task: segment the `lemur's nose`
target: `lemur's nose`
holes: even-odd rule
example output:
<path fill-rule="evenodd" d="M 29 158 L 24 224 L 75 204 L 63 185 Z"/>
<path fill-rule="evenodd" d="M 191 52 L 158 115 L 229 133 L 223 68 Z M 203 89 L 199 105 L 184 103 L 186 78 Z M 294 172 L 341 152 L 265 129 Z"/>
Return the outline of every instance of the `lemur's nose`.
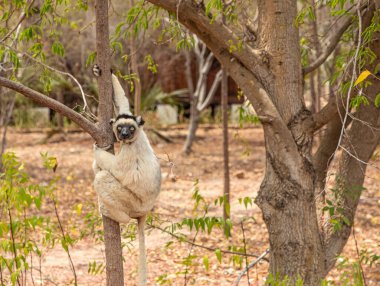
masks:
<path fill-rule="evenodd" d="M 121 131 L 121 133 L 120 133 L 122 138 L 129 138 L 131 134 L 127 128 L 123 128 Z"/>

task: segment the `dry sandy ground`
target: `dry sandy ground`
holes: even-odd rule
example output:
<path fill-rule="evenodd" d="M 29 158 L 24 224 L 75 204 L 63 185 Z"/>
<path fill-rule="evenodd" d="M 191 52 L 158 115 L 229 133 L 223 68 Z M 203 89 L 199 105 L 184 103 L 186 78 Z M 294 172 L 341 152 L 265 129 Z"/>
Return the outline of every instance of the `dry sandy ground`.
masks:
<path fill-rule="evenodd" d="M 155 211 L 163 221 L 177 222 L 186 217 L 192 217 L 196 215 L 193 211 L 194 202 L 191 197 L 195 181 L 199 179 L 199 191 L 211 203 L 223 193 L 223 167 L 221 137 L 221 129 L 217 126 L 200 128 L 199 137 L 192 155 L 184 156 L 181 152 L 182 144 L 187 130 L 178 126 L 161 131 L 175 141 L 169 144 L 156 140 L 154 148 L 161 161 L 164 179 L 161 193 Z M 51 174 L 43 170 L 40 158 L 40 152 L 47 152 L 58 159 L 57 174 L 62 177 L 57 186 L 57 195 L 60 201 L 59 212 L 64 221 L 64 228 L 77 238 L 80 230 L 85 227 L 84 216 L 87 212 L 96 208 L 96 196 L 92 187 L 93 174 L 91 170 L 93 141 L 84 133 L 69 133 L 66 137 L 67 141 L 55 142 L 55 136 L 46 144 L 40 144 L 45 135 L 41 132 L 25 133 L 10 129 L 8 147 L 18 155 L 27 165 L 27 169 L 37 181 L 51 180 Z M 261 218 L 261 213 L 256 205 L 245 207 L 239 203 L 239 198 L 255 197 L 262 179 L 265 162 L 263 136 L 260 128 L 241 129 L 233 128 L 230 132 L 231 200 L 231 212 L 234 225 L 232 238 L 227 240 L 219 230 L 213 231 L 211 235 L 190 233 L 188 238 L 198 244 L 213 248 L 228 250 L 229 246 L 243 247 L 243 234 L 240 222 L 244 220 L 244 233 L 248 254 L 261 254 L 268 246 L 266 229 Z M 213 251 L 179 242 L 171 236 L 153 228 L 147 235 L 147 242 L 149 261 L 149 285 L 158 285 L 159 276 L 165 277 L 167 281 L 162 285 L 186 285 L 183 260 L 191 252 L 195 257 L 186 277 L 188 285 L 232 285 L 241 270 L 232 263 L 230 255 L 225 254 L 219 264 Z M 380 198 L 379 184 L 380 176 L 378 169 L 369 168 L 366 183 L 367 189 L 364 193 L 358 211 L 355 229 L 359 250 L 366 249 L 380 255 L 380 212 L 379 208 Z M 105 273 L 94 275 L 88 274 L 88 265 L 90 261 L 104 262 L 104 247 L 88 235 L 70 250 L 78 278 L 78 285 L 105 285 Z M 42 269 L 43 285 L 72 285 L 73 277 L 66 253 L 57 246 L 47 252 L 42 261 Z M 125 285 L 135 285 L 136 276 L 137 252 L 136 245 L 132 244 L 129 249 L 124 249 L 125 267 Z M 250 271 L 250 285 L 263 285 L 268 264 L 264 261 Z M 371 267 L 364 266 L 367 285 L 380 285 L 379 264 Z M 357 259 L 355 244 L 351 236 L 343 255 L 353 260 Z M 208 215 L 221 215 L 222 209 L 212 203 Z M 333 270 L 331 277 L 336 280 L 344 271 Z M 203 261 L 205 254 L 209 260 L 209 271 L 205 269 Z M 79 203 L 83 205 L 81 216 L 76 210 Z M 239 285 L 248 285 L 246 277 Z M 39 275 L 35 274 L 35 281 L 39 282 Z M 169 241 L 174 241 L 170 246 L 165 247 Z M 53 215 L 47 208 L 46 215 Z M 172 180 L 171 171 L 177 179 Z M 380 165 L 378 159 L 373 163 Z M 255 258 L 249 257 L 248 263 Z M 168 157 L 174 165 L 167 161 Z"/>

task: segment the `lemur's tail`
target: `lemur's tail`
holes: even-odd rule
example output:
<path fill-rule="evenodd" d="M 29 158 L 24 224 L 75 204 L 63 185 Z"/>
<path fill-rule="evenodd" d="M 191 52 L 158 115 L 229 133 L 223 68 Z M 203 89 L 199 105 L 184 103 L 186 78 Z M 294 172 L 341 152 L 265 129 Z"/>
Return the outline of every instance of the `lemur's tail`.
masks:
<path fill-rule="evenodd" d="M 139 250 L 139 265 L 138 286 L 146 286 L 147 284 L 147 262 L 146 253 L 144 228 L 145 228 L 146 215 L 143 216 L 138 218 L 138 230 Z"/>
<path fill-rule="evenodd" d="M 130 107 L 128 99 L 125 95 L 125 93 L 117 77 L 113 74 L 112 75 L 112 81 L 113 89 L 114 103 L 116 107 L 117 111 L 117 114 L 127 114 L 132 115 L 132 112 L 130 111 Z"/>

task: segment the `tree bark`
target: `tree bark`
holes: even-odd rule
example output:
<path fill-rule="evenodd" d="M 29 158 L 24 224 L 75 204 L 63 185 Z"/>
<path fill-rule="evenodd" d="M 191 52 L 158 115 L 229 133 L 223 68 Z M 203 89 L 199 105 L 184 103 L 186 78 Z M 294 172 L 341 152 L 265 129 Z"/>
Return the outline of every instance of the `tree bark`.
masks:
<path fill-rule="evenodd" d="M 1 159 L 6 147 L 7 141 L 7 130 L 11 117 L 13 113 L 13 109 L 15 104 L 16 97 L 13 97 L 8 100 L 4 100 L 0 103 L 0 108 L 3 113 L 0 117 L 0 169 L 0 173 L 3 169 L 3 165 Z M 0 89 L 0 93 L 3 91 L 1 87 Z"/>
<path fill-rule="evenodd" d="M 109 36 L 108 7 L 108 0 L 96 0 L 95 6 L 96 20 L 96 40 L 97 62 L 102 71 L 101 75 L 98 79 L 99 95 L 99 127 L 102 132 L 107 135 L 99 141 L 97 141 L 98 146 L 103 147 L 108 146 L 113 144 L 113 134 L 111 126 L 109 123 L 113 113 L 112 92 L 110 61 Z M 106 266 L 107 286 L 124 286 L 123 263 L 120 228 L 119 223 L 103 215 L 104 238 L 106 259 Z M 113 147 L 110 151 L 113 151 Z"/>
<path fill-rule="evenodd" d="M 222 70 L 221 98 L 222 111 L 223 145 L 224 173 L 224 184 L 223 217 L 224 221 L 227 221 L 227 219 L 230 219 L 230 177 L 229 164 L 229 160 L 228 123 L 228 75 L 226 71 Z M 226 224 L 225 229 L 225 233 L 227 236 L 231 236 L 230 230 Z"/>
<path fill-rule="evenodd" d="M 291 131 L 298 150 L 289 154 L 299 158 L 299 163 L 294 165 L 289 162 L 281 161 L 272 150 L 279 147 L 270 147 L 269 142 L 273 141 L 272 135 L 265 133 L 267 156 L 265 178 L 261 185 L 256 201 L 263 213 L 263 218 L 268 228 L 270 247 L 270 263 L 269 270 L 273 275 L 277 275 L 281 278 L 287 274 L 294 282 L 298 275 L 303 278 L 305 285 L 318 285 L 325 267 L 324 260 L 324 246 L 319 231 L 314 200 L 314 170 L 310 161 L 311 135 L 305 133 L 300 126 L 300 122 L 309 115 L 304 105 L 298 31 L 293 22 L 297 14 L 297 1 L 262 0 L 258 2 L 260 11 L 266 11 L 259 14 L 259 24 L 260 46 L 270 54 L 270 64 L 271 70 L 275 77 L 273 101 L 284 122 Z M 292 51 L 288 53 L 284 51 Z"/>
<path fill-rule="evenodd" d="M 62 114 L 61 113 L 57 113 L 56 115 L 57 121 L 58 130 L 59 128 L 60 132 L 63 132 L 64 130 L 64 119 Z M 64 96 L 61 90 L 59 90 L 57 96 L 57 101 L 58 101 L 63 104 L 64 104 Z"/>

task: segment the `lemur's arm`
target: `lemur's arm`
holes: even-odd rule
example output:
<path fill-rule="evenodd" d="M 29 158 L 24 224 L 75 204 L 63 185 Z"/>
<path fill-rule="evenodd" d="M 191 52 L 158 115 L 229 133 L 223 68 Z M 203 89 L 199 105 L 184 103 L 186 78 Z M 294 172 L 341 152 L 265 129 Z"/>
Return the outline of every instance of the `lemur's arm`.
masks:
<path fill-rule="evenodd" d="M 116 159 L 116 156 L 104 150 L 103 150 L 95 145 L 94 146 L 94 152 L 95 160 L 97 165 L 101 170 L 105 170 L 109 171 L 111 170 Z"/>

